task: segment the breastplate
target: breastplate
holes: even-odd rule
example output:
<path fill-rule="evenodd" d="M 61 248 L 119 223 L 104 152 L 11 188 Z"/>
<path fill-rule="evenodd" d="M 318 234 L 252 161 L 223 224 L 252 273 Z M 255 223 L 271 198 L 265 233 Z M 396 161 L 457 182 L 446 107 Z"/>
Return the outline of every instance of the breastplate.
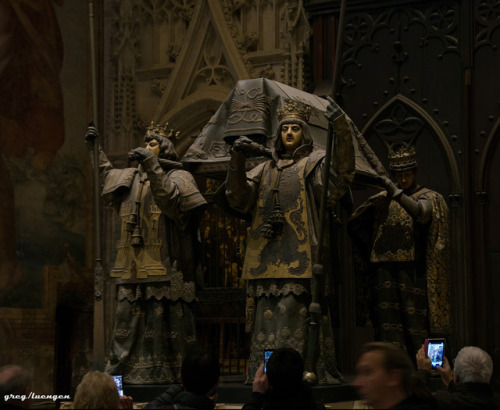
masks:
<path fill-rule="evenodd" d="M 412 218 L 400 205 L 397 201 L 391 201 L 386 213 L 380 210 L 376 210 L 374 232 L 374 237 L 370 260 L 373 262 L 414 261 L 415 257 L 414 223 Z"/>
<path fill-rule="evenodd" d="M 162 262 L 162 249 L 166 250 L 163 239 L 159 235 L 162 213 L 155 203 L 149 185 L 149 181 L 139 182 L 138 175 L 128 197 L 122 204 L 120 210 L 121 229 L 119 241 L 117 245 L 117 256 L 109 277 L 132 281 L 136 279 L 143 280 L 152 277 L 155 281 L 167 279 L 167 268 Z"/>
<path fill-rule="evenodd" d="M 311 257 L 311 250 L 309 234 L 309 226 L 304 171 L 307 157 L 282 168 L 280 177 L 276 164 L 271 162 L 264 168 L 258 191 L 258 196 L 250 233 L 247 239 L 247 244 L 243 274 L 243 279 L 280 278 L 312 278 Z M 276 196 L 284 218 L 283 226 L 272 238 L 268 238 L 263 235 L 263 228 L 270 218 L 276 204 L 276 200 L 273 200 L 275 183 L 277 176 L 279 180 Z"/>

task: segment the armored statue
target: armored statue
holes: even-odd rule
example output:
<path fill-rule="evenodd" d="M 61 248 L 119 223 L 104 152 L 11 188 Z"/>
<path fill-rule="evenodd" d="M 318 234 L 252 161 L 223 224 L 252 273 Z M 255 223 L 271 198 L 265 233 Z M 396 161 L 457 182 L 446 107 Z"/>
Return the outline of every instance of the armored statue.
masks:
<path fill-rule="evenodd" d="M 128 161 L 138 163 L 138 167 L 114 168 L 100 147 L 98 168 L 102 181 L 102 194 L 105 204 L 117 208 L 120 220 L 120 239 L 116 247 L 116 258 L 109 276 L 118 283 L 116 316 L 112 339 L 110 358 L 106 368 L 109 373 L 121 373 L 126 384 L 161 384 L 179 382 L 178 377 L 183 358 L 188 348 L 196 343 L 196 332 L 193 304 L 195 297 L 196 270 L 199 263 L 200 248 L 198 227 L 207 203 L 200 193 L 192 175 L 183 169 L 171 140 L 174 131 L 152 123 L 144 136 L 145 145 L 131 150 L 128 154 Z M 89 127 L 86 136 L 87 144 L 93 147 L 92 143 L 98 135 L 96 128 Z"/>
<path fill-rule="evenodd" d="M 277 111 L 279 121 L 272 151 L 272 158 L 261 163 L 249 171 L 245 171 L 246 157 L 266 153 L 247 136 L 238 137 L 232 146 L 230 163 L 226 180 L 226 197 L 231 208 L 243 214 L 251 213 L 251 226 L 247 238 L 242 277 L 247 280 L 247 309 L 248 327 L 251 333 L 251 348 L 246 382 L 251 382 L 264 357 L 264 350 L 269 348 L 292 347 L 305 357 L 308 346 L 309 305 L 311 301 L 311 280 L 313 276 L 314 255 L 318 246 L 324 246 L 326 274 L 324 279 L 319 355 L 317 363 L 313 363 L 319 383 L 340 383 L 343 375 L 337 370 L 329 298 L 334 296 L 334 281 L 335 269 L 329 258 L 332 254 L 329 232 L 322 244 L 318 242 L 320 200 L 322 191 L 328 189 L 328 207 L 329 211 L 345 193 L 354 177 L 355 165 L 353 141 L 353 124 L 331 98 L 326 114 L 338 136 L 335 159 L 331 164 L 325 164 L 325 149 L 315 149 L 308 127 L 311 107 L 296 100 L 286 101 Z M 323 183 L 324 167 L 331 167 L 327 187 Z M 328 219 L 329 226 L 333 219 Z"/>
<path fill-rule="evenodd" d="M 376 340 L 392 342 L 405 349 L 413 358 L 428 336 L 444 336 L 450 332 L 449 275 L 449 214 L 446 202 L 441 194 L 418 184 L 416 152 L 414 147 L 401 142 L 392 145 L 389 151 L 389 168 L 393 175 L 396 183 L 387 177 L 380 178 L 387 189 L 371 197 L 354 212 L 349 225 L 358 258 L 358 280 L 366 285 L 369 316 L 374 328 Z"/>

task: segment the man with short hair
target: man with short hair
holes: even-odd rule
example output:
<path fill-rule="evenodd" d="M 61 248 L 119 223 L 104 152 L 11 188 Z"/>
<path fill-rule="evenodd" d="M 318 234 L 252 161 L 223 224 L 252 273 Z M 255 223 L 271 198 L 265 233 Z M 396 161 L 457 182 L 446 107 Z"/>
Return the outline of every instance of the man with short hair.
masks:
<path fill-rule="evenodd" d="M 277 410 L 283 409 L 290 410 L 298 409 L 303 410 L 313 410 L 326 409 L 323 403 L 314 400 L 309 386 L 303 382 L 304 364 L 303 360 L 299 352 L 291 348 L 279 348 L 272 353 L 267 364 L 267 373 L 264 373 L 264 363 L 257 369 L 253 383 L 251 399 L 242 407 L 242 410 L 270 409 Z"/>
<path fill-rule="evenodd" d="M 394 344 L 386 342 L 371 342 L 365 344 L 361 349 L 356 367 L 356 377 L 352 384 L 360 397 L 367 405 L 377 409 L 429 409 L 437 407 L 431 392 L 415 377 L 413 364 L 405 351 Z"/>
<path fill-rule="evenodd" d="M 30 401 L 27 397 L 31 391 L 32 379 L 31 373 L 23 367 L 18 365 L 10 364 L 9 365 L 5 365 L 0 368 L 0 409 L 11 409 L 30 408 Z"/>
<path fill-rule="evenodd" d="M 220 364 L 217 358 L 212 353 L 207 350 L 199 348 L 195 348 L 186 355 L 182 363 L 180 379 L 182 385 L 175 385 L 170 387 L 164 392 L 147 404 L 145 407 L 149 409 L 158 408 L 210 410 L 214 409 L 217 395 L 215 390 L 219 382 L 220 372 Z"/>
<path fill-rule="evenodd" d="M 439 390 L 434 394 L 440 408 L 445 409 L 467 409 L 500 408 L 500 400 L 499 396 L 495 394 L 490 383 L 493 370 L 493 362 L 489 354 L 478 347 L 470 346 L 466 346 L 459 351 L 454 362 L 454 370 L 452 370 L 446 357 L 443 358 L 443 366 L 438 366 L 434 369 L 441 377 L 442 382 L 447 386 L 447 390 Z M 426 357 L 424 345 L 417 354 L 417 364 L 419 377 L 426 383 L 433 369 L 430 358 Z"/>

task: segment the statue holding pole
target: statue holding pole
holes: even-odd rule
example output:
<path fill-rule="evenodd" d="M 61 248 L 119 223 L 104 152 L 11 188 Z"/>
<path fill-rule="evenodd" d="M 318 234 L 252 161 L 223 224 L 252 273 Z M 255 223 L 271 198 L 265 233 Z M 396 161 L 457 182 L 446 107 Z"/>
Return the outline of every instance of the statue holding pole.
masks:
<path fill-rule="evenodd" d="M 196 344 L 197 340 L 193 308 L 196 286 L 196 272 L 199 265 L 201 252 L 198 229 L 206 204 L 191 174 L 183 169 L 171 140 L 177 134 L 165 125 L 151 123 L 144 136 L 144 145 L 133 149 L 128 153 L 129 167 L 115 169 L 95 140 L 99 137 L 96 127 L 89 126 L 85 137 L 89 148 L 98 154 L 98 160 L 94 162 L 102 182 L 102 196 L 106 205 L 115 207 L 120 218 L 120 239 L 117 244 L 115 260 L 109 274 L 111 280 L 117 283 L 117 305 L 110 356 L 105 370 L 112 374 L 122 373 L 124 384 L 158 384 L 177 383 L 183 358 L 190 348 Z"/>
<path fill-rule="evenodd" d="M 101 203 L 99 191 L 100 187 L 99 178 L 99 171 L 98 167 L 94 167 L 93 172 L 94 214 L 95 229 L 94 234 L 95 257 L 94 274 L 94 318 L 93 341 L 93 350 L 94 354 L 93 363 L 94 369 L 101 371 L 104 369 L 105 346 L 104 325 L 104 271 L 102 263 L 101 234 Z M 90 124 L 97 127 L 98 112 L 97 99 L 97 80 L 95 56 L 94 17 L 93 3 L 92 0 L 89 4 L 89 27 L 92 85 L 92 113 L 93 119 Z M 92 141 L 92 160 L 94 164 L 98 164 L 98 148 L 99 142 L 97 138 Z"/>
<path fill-rule="evenodd" d="M 441 194 L 419 184 L 417 178 L 417 160 L 415 147 L 401 140 L 388 146 L 389 169 L 395 182 L 386 176 L 381 176 L 380 181 L 386 189 L 369 198 L 355 210 L 348 224 L 357 257 L 355 267 L 359 282 L 365 285 L 364 297 L 369 303 L 369 319 L 374 328 L 376 340 L 390 342 L 406 350 L 413 359 L 427 337 L 448 337 L 451 333 L 449 284 L 450 268 L 449 213 L 447 203 Z"/>
<path fill-rule="evenodd" d="M 247 280 L 247 296 L 254 306 L 252 321 L 251 351 L 246 382 L 251 382 L 264 357 L 264 348 L 293 347 L 305 357 L 308 349 L 309 321 L 314 255 L 318 247 L 323 247 L 328 272 L 324 276 L 320 284 L 325 294 L 319 304 L 318 342 L 317 359 L 310 367 L 314 368 L 319 383 L 335 384 L 342 382 L 342 374 L 337 370 L 332 325 L 327 297 L 333 297 L 334 289 L 328 228 L 325 233 L 325 241 L 318 242 L 321 193 L 327 191 L 327 204 L 329 209 L 343 196 L 354 177 L 355 165 L 353 140 L 354 126 L 337 104 L 330 97 L 326 115 L 338 135 L 338 142 L 334 159 L 329 165 L 325 160 L 325 150 L 314 148 L 308 124 L 311 113 L 311 107 L 298 101 L 287 101 L 277 111 L 279 122 L 270 159 L 245 172 L 245 158 L 256 154 L 257 144 L 245 136 L 236 139 L 231 150 L 231 159 L 226 181 L 226 197 L 231 208 L 243 214 L 252 213 L 251 227 L 248 235 L 242 277 Z M 326 187 L 323 181 L 325 167 L 331 167 Z M 329 227 L 334 221 L 331 213 L 324 224 Z"/>

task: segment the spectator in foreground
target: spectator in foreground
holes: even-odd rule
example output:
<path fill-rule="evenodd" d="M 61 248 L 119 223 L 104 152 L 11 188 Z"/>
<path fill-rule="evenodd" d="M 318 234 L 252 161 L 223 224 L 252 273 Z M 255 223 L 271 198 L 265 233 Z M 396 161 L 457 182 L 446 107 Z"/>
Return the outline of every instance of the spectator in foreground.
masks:
<path fill-rule="evenodd" d="M 112 376 L 108 373 L 97 371 L 90 371 L 86 373 L 77 387 L 73 403 L 73 409 L 133 409 L 133 399 L 129 396 L 119 396 L 118 389 Z"/>
<path fill-rule="evenodd" d="M 171 386 L 164 392 L 147 404 L 144 408 L 153 409 L 186 409 L 209 410 L 214 409 L 217 398 L 216 388 L 219 382 L 220 374 L 220 364 L 217 358 L 210 352 L 204 349 L 197 348 L 187 353 L 182 363 L 180 379 L 181 384 Z"/>
<path fill-rule="evenodd" d="M 0 370 L 0 409 L 6 410 L 9 409 L 13 409 L 30 408 L 30 401 L 27 397 L 31 391 L 32 379 L 31 373 L 23 367 L 18 365 L 9 364 L 1 367 Z"/>
<path fill-rule="evenodd" d="M 303 360 L 299 352 L 294 349 L 283 347 L 275 350 L 268 360 L 267 367 L 267 373 L 264 373 L 264 363 L 262 363 L 256 372 L 252 387 L 252 394 L 250 399 L 242 408 L 242 410 L 266 409 L 281 410 L 314 410 L 325 409 L 324 404 L 313 399 L 312 392 L 309 386 L 303 382 L 304 364 Z"/>
<path fill-rule="evenodd" d="M 438 366 L 434 369 L 440 376 L 443 383 L 447 388 L 447 390 L 439 390 L 434 394 L 440 409 L 500 409 L 500 398 L 494 392 L 490 383 L 493 370 L 493 362 L 489 354 L 478 347 L 470 346 L 466 346 L 461 349 L 455 358 L 453 371 L 447 358 L 443 357 L 443 366 Z M 433 369 L 430 358 L 426 355 L 424 346 L 417 353 L 418 376 L 427 382 Z"/>
<path fill-rule="evenodd" d="M 352 384 L 356 389 L 361 399 L 368 405 L 376 409 L 428 409 L 437 408 L 437 404 L 432 394 L 415 375 L 414 367 L 406 351 L 391 343 L 385 342 L 371 342 L 363 345 L 356 366 L 356 377 Z"/>

